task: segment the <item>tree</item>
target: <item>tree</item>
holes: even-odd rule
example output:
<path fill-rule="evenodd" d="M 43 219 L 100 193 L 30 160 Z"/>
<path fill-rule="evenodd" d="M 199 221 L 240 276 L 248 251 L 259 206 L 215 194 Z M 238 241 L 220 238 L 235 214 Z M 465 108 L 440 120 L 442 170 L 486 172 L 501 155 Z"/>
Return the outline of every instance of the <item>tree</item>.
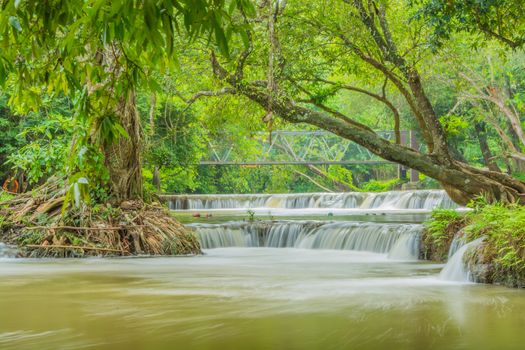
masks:
<path fill-rule="evenodd" d="M 27 226 L 37 226 L 38 231 L 30 231 L 31 243 L 38 244 L 37 255 L 47 255 L 47 248 L 56 249 L 66 247 L 66 252 L 77 254 L 79 249 L 83 254 L 109 252 L 117 253 L 176 254 L 198 253 L 200 249 L 195 236 L 190 234 L 158 204 L 144 201 L 142 170 L 142 127 L 136 105 L 138 90 L 154 91 L 160 89 L 156 78 L 176 70 L 176 43 L 186 40 L 196 40 L 204 36 L 224 55 L 229 54 L 228 39 L 233 33 L 245 31 L 244 26 L 231 26 L 231 19 L 239 9 L 244 14 L 254 10 L 248 0 L 166 0 L 156 1 L 94 0 L 76 1 L 0 0 L 0 88 L 11 91 L 10 106 L 20 114 L 38 110 L 43 96 L 66 96 L 72 101 L 74 117 L 81 127 L 74 130 L 68 158 L 64 165 L 67 172 L 67 182 L 53 177 L 33 193 L 23 194 L 2 205 L 0 214 L 6 218 L 0 228 L 8 241 L 25 245 L 29 241 L 23 238 L 28 232 Z M 89 203 L 90 193 L 96 200 Z"/>
<path fill-rule="evenodd" d="M 260 55 L 248 62 L 252 50 L 245 50 L 239 55 L 235 69 L 229 69 L 212 53 L 213 73 L 234 89 L 235 93 L 243 95 L 265 108 L 269 114 L 275 114 L 292 123 L 307 123 L 329 131 L 358 143 L 383 158 L 410 167 L 438 180 L 456 202 L 463 204 L 483 193 L 489 200 L 520 201 L 525 193 L 525 184 L 505 174 L 477 168 L 457 160 L 451 151 L 449 142 L 438 114 L 425 88 L 425 82 L 421 70 L 430 53 L 427 42 L 430 32 L 423 21 L 414 19 L 415 13 L 401 1 L 347 0 L 333 0 L 322 4 L 308 4 L 308 11 L 299 3 L 291 1 L 287 2 L 288 15 L 283 15 L 282 2 L 272 2 L 271 13 L 261 12 L 259 16 L 267 22 L 278 18 L 280 22 L 268 26 L 270 41 L 262 50 L 274 50 L 271 60 L 275 60 L 274 64 L 259 60 Z M 337 93 L 342 90 L 351 90 L 357 93 L 365 93 L 383 104 L 386 98 L 386 86 L 392 87 L 401 96 L 410 110 L 412 119 L 420 130 L 427 148 L 426 153 L 384 140 L 367 125 L 346 115 L 326 104 L 327 98 L 315 93 L 321 87 L 328 87 Z M 276 84 L 259 77 L 249 82 L 244 72 L 250 64 L 268 67 Z M 383 94 L 373 91 L 374 84 L 368 74 L 383 84 Z M 288 45 L 271 43 L 280 35 L 286 36 Z M 358 86 L 350 85 L 347 81 L 355 81 Z"/>
<path fill-rule="evenodd" d="M 413 0 L 414 3 L 423 5 L 417 15 L 422 16 L 429 20 L 435 30 L 436 38 L 438 43 L 450 37 L 451 33 L 464 31 L 477 34 L 481 33 L 488 38 L 496 40 L 513 49 L 521 48 L 525 43 L 525 19 L 522 14 L 523 10 L 523 1 L 517 0 Z"/>
<path fill-rule="evenodd" d="M 136 108 L 137 88 L 156 89 L 155 74 L 175 69 L 176 59 L 175 43 L 184 30 L 191 39 L 207 34 L 222 53 L 228 54 L 228 37 L 233 33 L 243 30 L 241 26 L 230 26 L 230 18 L 238 8 L 245 13 L 253 10 L 249 1 L 239 0 L 228 2 L 229 8 L 224 0 L 204 0 L 124 1 L 91 0 L 72 3 L 59 0 L 48 2 L 33 0 L 1 0 L 0 5 L 0 85 L 14 88 L 10 103 L 22 111 L 38 109 L 43 91 L 54 95 L 65 94 L 73 99 L 75 116 L 88 125 L 88 132 L 75 138 L 71 154 L 70 181 L 79 186 L 103 184 L 117 200 L 142 198 L 141 152 L 142 144 L 142 131 Z M 77 159 L 91 157 L 82 163 Z"/>

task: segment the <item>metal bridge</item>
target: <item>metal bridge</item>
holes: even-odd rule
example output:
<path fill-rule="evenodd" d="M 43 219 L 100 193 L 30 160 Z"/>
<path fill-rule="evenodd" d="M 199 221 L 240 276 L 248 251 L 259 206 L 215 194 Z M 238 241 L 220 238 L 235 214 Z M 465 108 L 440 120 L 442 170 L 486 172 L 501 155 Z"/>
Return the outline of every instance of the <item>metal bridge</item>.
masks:
<path fill-rule="evenodd" d="M 384 160 L 375 155 L 365 148 L 353 142 L 326 131 L 274 131 L 270 133 L 258 133 L 254 135 L 253 139 L 258 145 L 256 154 L 243 154 L 241 150 L 237 150 L 233 144 L 208 141 L 209 150 L 206 157 L 200 160 L 199 165 L 230 165 L 251 167 L 252 166 L 275 165 L 376 165 L 393 164 L 392 162 Z M 411 131 L 401 131 L 401 143 L 417 148 L 415 133 Z M 379 131 L 379 135 L 388 140 L 394 140 L 394 131 Z"/>

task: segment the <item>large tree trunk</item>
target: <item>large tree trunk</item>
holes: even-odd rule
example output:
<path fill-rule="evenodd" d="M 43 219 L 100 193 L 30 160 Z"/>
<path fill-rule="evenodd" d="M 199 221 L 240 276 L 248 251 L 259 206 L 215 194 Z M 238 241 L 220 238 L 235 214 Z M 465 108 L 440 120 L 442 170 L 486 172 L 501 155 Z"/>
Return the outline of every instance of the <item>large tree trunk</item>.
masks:
<path fill-rule="evenodd" d="M 111 190 L 116 199 L 120 201 L 130 199 L 142 199 L 143 195 L 143 183 L 141 167 L 141 154 L 142 138 L 139 114 L 136 108 L 136 97 L 134 91 L 129 91 L 128 96 L 122 97 L 116 112 L 120 123 L 127 133 L 127 137 L 123 136 L 115 143 L 107 146 L 105 150 L 106 159 L 106 163 L 109 173 Z"/>
<path fill-rule="evenodd" d="M 490 171 L 501 172 L 501 170 L 496 163 L 493 156 L 487 141 L 486 128 L 485 123 L 481 122 L 476 122 L 474 126 L 479 143 L 481 152 L 484 159 L 485 164 Z"/>
<path fill-rule="evenodd" d="M 158 166 L 154 166 L 153 176 L 152 180 L 152 184 L 159 193 L 160 193 L 161 189 L 161 183 L 160 170 Z"/>

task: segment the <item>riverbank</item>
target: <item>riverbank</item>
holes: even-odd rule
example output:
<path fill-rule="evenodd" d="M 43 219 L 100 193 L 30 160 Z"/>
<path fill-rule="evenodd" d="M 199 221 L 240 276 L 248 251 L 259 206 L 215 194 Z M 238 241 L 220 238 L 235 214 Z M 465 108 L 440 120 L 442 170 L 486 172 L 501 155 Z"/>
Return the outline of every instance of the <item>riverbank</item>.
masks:
<path fill-rule="evenodd" d="M 18 247 L 19 255 L 23 257 L 75 257 L 98 256 L 155 255 L 182 255 L 201 254 L 200 245 L 196 237 L 172 216 L 168 209 L 157 203 L 146 203 L 142 201 L 123 201 L 119 203 L 108 202 L 103 204 L 92 203 L 77 206 L 65 204 L 65 193 L 62 187 L 57 187 L 18 195 L 0 203 L 0 242 Z"/>
<path fill-rule="evenodd" d="M 472 211 L 463 214 L 452 210 L 435 210 L 426 225 L 421 242 L 422 246 L 420 258 L 434 261 L 443 262 L 450 258 L 453 252 L 466 243 L 479 239 L 481 243 L 468 249 L 463 256 L 463 263 L 468 271 L 470 278 L 473 282 L 503 285 L 510 287 L 525 288 L 525 207 L 520 205 L 487 204 L 479 202 L 473 205 Z"/>

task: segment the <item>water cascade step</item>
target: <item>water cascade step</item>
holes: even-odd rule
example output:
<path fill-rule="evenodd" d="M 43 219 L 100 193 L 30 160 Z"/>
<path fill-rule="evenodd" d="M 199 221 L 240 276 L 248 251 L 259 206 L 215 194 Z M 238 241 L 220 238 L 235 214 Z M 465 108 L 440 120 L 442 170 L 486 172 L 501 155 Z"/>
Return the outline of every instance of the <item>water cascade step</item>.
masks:
<path fill-rule="evenodd" d="M 203 249 L 208 249 L 226 247 L 259 247 L 348 250 L 365 251 L 388 254 L 391 259 L 416 260 L 419 254 L 420 236 L 422 232 L 423 226 L 418 224 L 384 224 L 361 222 L 284 221 L 256 221 L 254 222 L 231 222 L 220 224 L 191 224 L 187 226 L 193 228 L 199 239 Z"/>
<path fill-rule="evenodd" d="M 376 193 L 353 192 L 341 193 L 309 193 L 287 194 L 249 194 L 207 195 L 163 195 L 162 198 L 168 202 L 170 208 L 174 210 L 220 209 L 263 208 L 280 208 L 293 209 L 316 208 L 375 209 L 423 209 L 430 210 L 437 207 L 446 208 L 457 208 L 457 206 L 443 190 L 419 190 L 417 191 L 395 191 Z"/>
<path fill-rule="evenodd" d="M 0 242 L 0 258 L 12 258 L 16 257 L 17 253 L 17 251 L 15 247 L 9 246 L 5 244 Z"/>
<path fill-rule="evenodd" d="M 440 279 L 444 280 L 460 282 L 473 282 L 470 272 L 465 265 L 464 258 L 466 253 L 469 249 L 473 249 L 483 242 L 483 238 L 480 238 L 463 245 L 458 249 L 448 261 L 443 269 L 440 274 Z"/>

